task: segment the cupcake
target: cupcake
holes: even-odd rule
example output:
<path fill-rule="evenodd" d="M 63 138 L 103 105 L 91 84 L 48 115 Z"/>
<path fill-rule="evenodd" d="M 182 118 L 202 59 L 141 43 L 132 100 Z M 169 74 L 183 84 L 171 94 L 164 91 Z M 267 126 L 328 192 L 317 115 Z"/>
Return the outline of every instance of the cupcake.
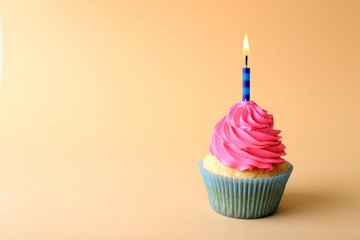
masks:
<path fill-rule="evenodd" d="M 210 152 L 198 164 L 201 173 L 205 184 L 209 200 L 212 207 L 218 213 L 229 217 L 250 219 L 265 217 L 274 213 L 277 209 L 284 191 L 287 182 L 293 168 L 291 164 L 282 158 L 286 155 L 284 145 L 281 141 L 280 130 L 273 129 L 273 116 L 262 109 L 255 102 L 246 100 L 237 103 L 230 108 L 227 114 L 216 124 L 210 146 Z"/>

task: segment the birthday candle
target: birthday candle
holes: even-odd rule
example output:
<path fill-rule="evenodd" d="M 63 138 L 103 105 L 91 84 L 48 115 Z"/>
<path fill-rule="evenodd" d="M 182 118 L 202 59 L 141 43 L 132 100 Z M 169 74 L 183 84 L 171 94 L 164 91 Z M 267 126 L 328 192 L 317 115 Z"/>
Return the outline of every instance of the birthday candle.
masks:
<path fill-rule="evenodd" d="M 242 100 L 245 101 L 245 100 L 250 101 L 250 68 L 246 67 L 244 68 L 243 69 L 243 95 Z"/>
<path fill-rule="evenodd" d="M 248 68 L 248 61 L 249 47 L 248 38 L 246 34 L 245 35 L 244 39 L 243 52 L 245 56 L 245 68 L 243 68 L 243 93 L 242 100 L 245 101 L 250 101 L 250 68 Z"/>

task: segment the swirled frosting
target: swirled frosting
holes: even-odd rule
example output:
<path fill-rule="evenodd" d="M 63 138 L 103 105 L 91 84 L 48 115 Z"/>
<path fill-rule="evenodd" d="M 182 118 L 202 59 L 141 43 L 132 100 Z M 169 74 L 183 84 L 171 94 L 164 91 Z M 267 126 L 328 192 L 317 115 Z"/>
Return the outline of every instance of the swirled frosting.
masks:
<path fill-rule="evenodd" d="M 210 148 L 210 152 L 217 157 L 222 164 L 236 169 L 242 171 L 247 169 L 251 170 L 255 167 L 269 170 L 273 170 L 273 164 L 282 164 L 285 160 L 281 157 L 285 155 L 285 146 L 281 143 L 279 134 L 282 131 L 273 129 L 273 116 L 266 111 L 260 108 L 257 104 L 252 101 L 241 101 L 230 107 L 227 114 L 216 124 L 212 138 Z"/>

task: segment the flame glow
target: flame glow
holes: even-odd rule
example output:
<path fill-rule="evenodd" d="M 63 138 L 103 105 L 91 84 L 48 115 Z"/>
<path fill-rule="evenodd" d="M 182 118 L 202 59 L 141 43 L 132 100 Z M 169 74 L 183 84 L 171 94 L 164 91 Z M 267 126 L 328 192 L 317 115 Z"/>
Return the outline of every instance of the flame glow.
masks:
<path fill-rule="evenodd" d="M 247 34 L 245 34 L 244 38 L 243 47 L 243 51 L 244 55 L 248 55 L 249 53 L 249 44 Z"/>

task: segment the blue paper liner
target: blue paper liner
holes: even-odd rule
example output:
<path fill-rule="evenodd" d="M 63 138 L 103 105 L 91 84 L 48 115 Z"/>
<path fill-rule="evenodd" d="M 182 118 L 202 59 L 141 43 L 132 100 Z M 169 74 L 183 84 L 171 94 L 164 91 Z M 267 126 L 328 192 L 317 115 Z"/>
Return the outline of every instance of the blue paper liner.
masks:
<path fill-rule="evenodd" d="M 283 194 L 286 184 L 293 169 L 292 163 L 287 162 L 290 168 L 284 173 L 275 177 L 247 179 L 241 178 L 226 177 L 214 174 L 203 168 L 203 159 L 197 163 L 206 186 L 207 194 L 212 208 L 218 213 L 229 217 L 247 219 L 260 218 L 268 216 L 274 213 L 277 209 Z"/>

